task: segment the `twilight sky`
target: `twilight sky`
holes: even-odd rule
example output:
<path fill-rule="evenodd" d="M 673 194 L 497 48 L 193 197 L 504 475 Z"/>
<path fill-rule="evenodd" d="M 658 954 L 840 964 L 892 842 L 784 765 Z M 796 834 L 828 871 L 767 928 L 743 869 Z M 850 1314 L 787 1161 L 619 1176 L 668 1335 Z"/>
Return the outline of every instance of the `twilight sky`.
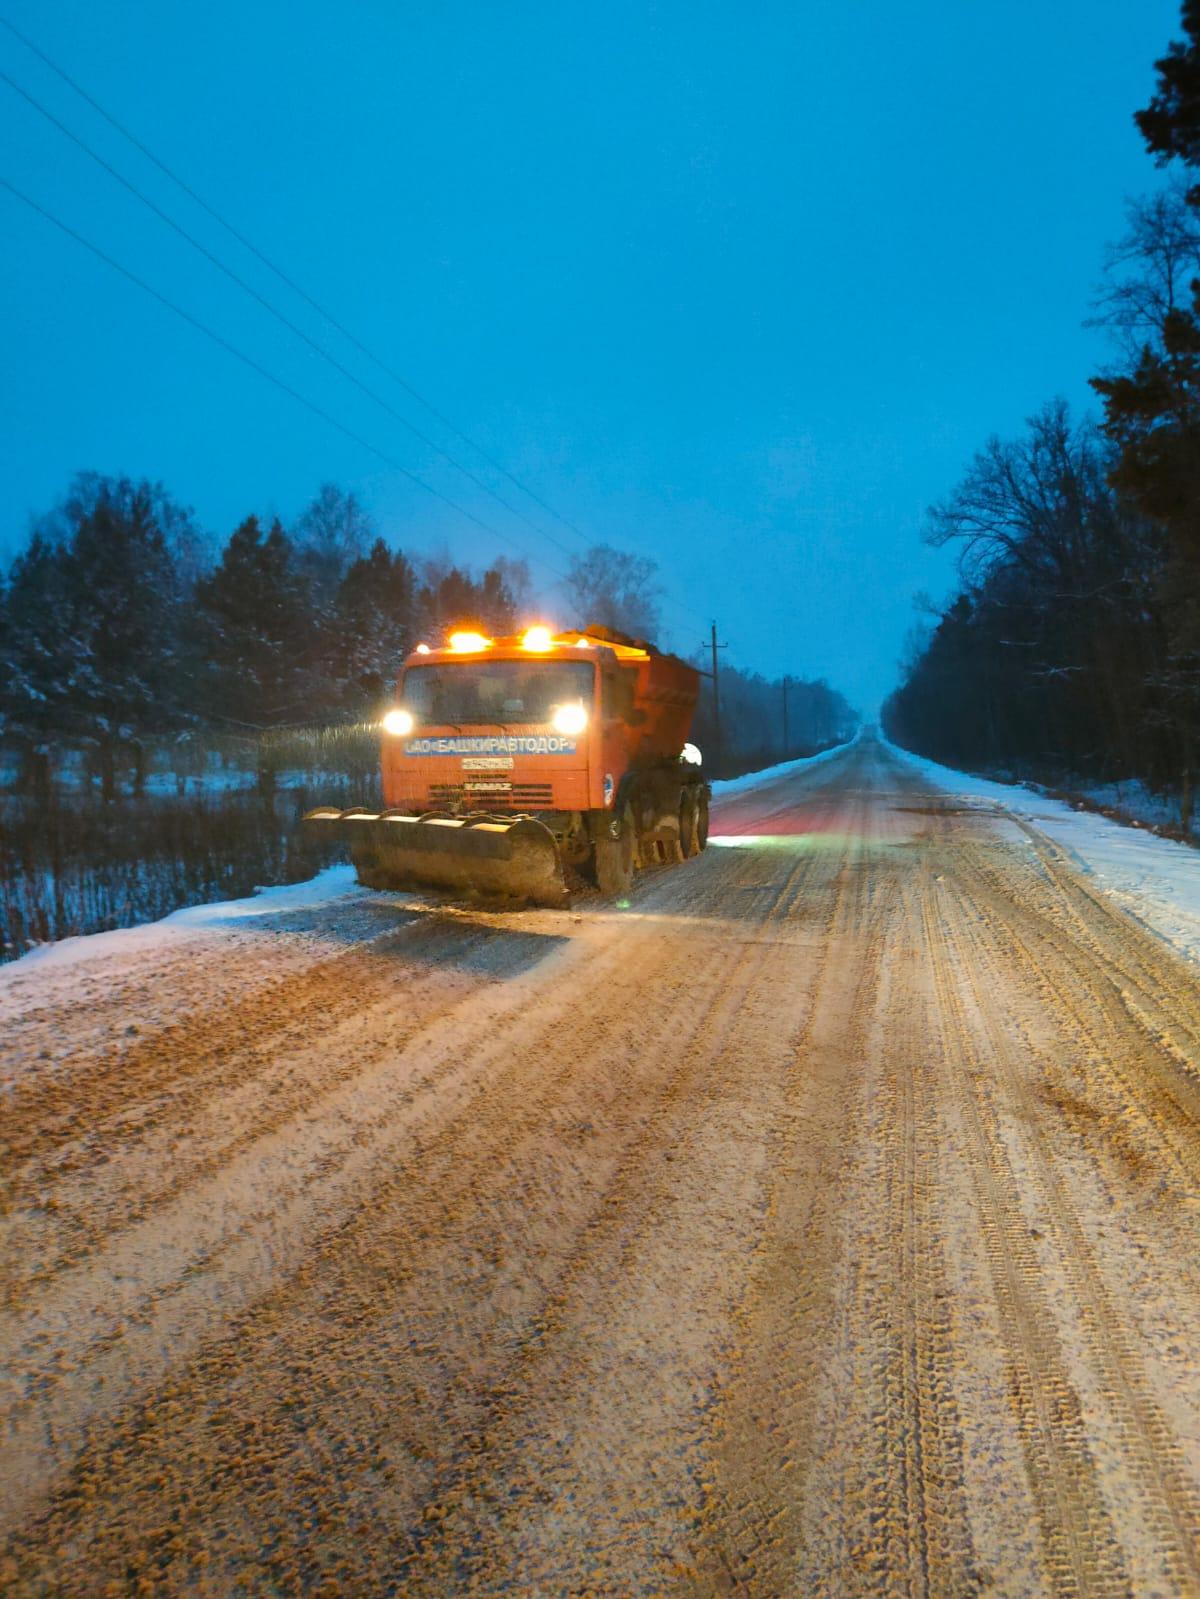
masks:
<path fill-rule="evenodd" d="M 594 540 L 651 552 L 670 591 L 664 642 L 690 653 L 713 615 L 739 666 L 827 678 L 869 712 L 891 687 L 916 591 L 948 592 L 950 562 L 919 543 L 922 508 L 948 490 L 989 432 L 1009 433 L 1056 392 L 1087 406 L 1086 379 L 1107 356 L 1102 336 L 1082 327 L 1106 242 L 1121 233 L 1123 199 L 1160 181 L 1131 123 L 1179 17 L 1177 0 L 907 0 L 505 0 L 324 0 L 153 6 L 128 0 L 4 0 L 3 12 L 181 176 L 454 422 Z M 250 509 L 292 517 L 325 479 L 356 489 L 393 544 L 476 563 L 499 553 L 528 556 L 552 619 L 571 620 L 553 594 L 567 555 L 456 472 L 221 275 L 0 81 L 0 174 L 344 424 L 497 529 L 485 534 L 207 340 L 4 191 L 0 191 L 0 552 L 8 556 L 78 467 L 159 478 L 222 538 Z M 510 499 L 516 491 L 326 326 L 2 28 L 0 67 L 374 389 Z M 584 541 L 526 500 L 526 514 L 570 551 Z"/>

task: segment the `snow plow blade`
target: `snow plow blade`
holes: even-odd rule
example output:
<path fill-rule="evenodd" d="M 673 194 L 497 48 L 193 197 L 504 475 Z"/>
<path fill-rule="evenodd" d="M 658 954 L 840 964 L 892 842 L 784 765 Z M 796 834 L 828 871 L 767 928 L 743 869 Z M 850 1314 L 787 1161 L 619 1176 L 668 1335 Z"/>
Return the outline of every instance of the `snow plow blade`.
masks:
<path fill-rule="evenodd" d="M 549 906 L 562 906 L 568 895 L 557 843 L 551 830 L 534 818 L 485 815 L 452 816 L 433 813 L 415 816 L 395 812 L 325 807 L 307 813 L 302 822 L 311 836 L 328 837 L 334 830 L 348 842 L 359 881 L 370 888 L 398 890 L 434 887 L 503 895 Z"/>

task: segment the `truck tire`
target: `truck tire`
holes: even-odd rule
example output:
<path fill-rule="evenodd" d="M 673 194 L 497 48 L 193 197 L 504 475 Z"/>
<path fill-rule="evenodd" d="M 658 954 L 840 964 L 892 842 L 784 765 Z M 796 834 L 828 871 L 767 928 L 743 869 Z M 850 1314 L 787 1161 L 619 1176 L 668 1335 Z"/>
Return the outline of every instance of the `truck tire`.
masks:
<path fill-rule="evenodd" d="M 697 797 L 697 827 L 696 831 L 697 843 L 697 854 L 705 849 L 708 841 L 709 829 L 709 798 L 706 789 L 700 788 Z"/>
<path fill-rule="evenodd" d="M 681 857 L 686 860 L 694 857 L 700 853 L 701 847 L 699 836 L 699 807 L 697 791 L 692 785 L 682 790 L 679 812 L 679 834 Z"/>
<path fill-rule="evenodd" d="M 634 818 L 631 806 L 627 802 L 612 817 L 596 839 L 594 845 L 594 867 L 597 886 L 605 896 L 619 898 L 627 894 L 632 886 L 636 843 Z"/>

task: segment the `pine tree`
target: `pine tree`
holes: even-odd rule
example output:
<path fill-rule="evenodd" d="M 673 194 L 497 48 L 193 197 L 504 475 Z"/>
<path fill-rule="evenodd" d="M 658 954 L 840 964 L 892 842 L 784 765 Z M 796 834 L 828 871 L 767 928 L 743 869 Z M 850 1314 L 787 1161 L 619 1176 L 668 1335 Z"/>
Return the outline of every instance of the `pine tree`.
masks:
<path fill-rule="evenodd" d="M 200 690 L 203 707 L 216 721 L 258 730 L 308 719 L 314 714 L 313 687 L 321 640 L 310 591 L 295 567 L 292 544 L 277 519 L 264 538 L 258 518 L 252 514 L 236 528 L 225 547 L 216 570 L 196 586 L 199 642 L 204 657 Z"/>
<path fill-rule="evenodd" d="M 499 566 L 490 567 L 478 582 L 470 574 L 454 566 L 447 568 L 431 563 L 426 569 L 424 582 L 417 599 L 417 623 L 419 632 L 433 639 L 440 639 L 454 627 L 478 628 L 492 635 L 510 633 L 516 626 L 516 603 L 507 583 L 505 570 Z"/>
<path fill-rule="evenodd" d="M 166 729 L 176 718 L 175 646 L 178 621 L 172 563 L 148 494 L 136 488 L 126 495 L 101 494 L 92 511 L 79 521 L 66 561 L 67 627 L 71 655 L 71 711 L 98 752 L 103 792 L 109 799 L 115 791 L 115 759 L 119 745 L 130 745 L 136 753 L 139 786 L 144 773 L 142 734 Z"/>
<path fill-rule="evenodd" d="M 1166 55 L 1155 63 L 1159 78 L 1159 89 L 1149 106 L 1135 114 L 1135 120 L 1151 152 L 1163 160 L 1178 158 L 1189 167 L 1200 168 L 1200 0 L 1184 0 L 1181 21 L 1186 40 L 1171 42 Z"/>
<path fill-rule="evenodd" d="M 176 551 L 193 570 L 202 558 L 203 539 L 189 512 L 175 504 L 160 485 L 77 473 L 61 503 L 34 523 L 27 546 L 13 564 L 5 607 L 0 708 L 6 738 L 20 748 L 26 775 L 40 788 L 48 783 L 54 746 L 65 738 L 92 750 L 106 796 L 115 793 L 118 754 L 133 753 L 139 787 L 145 771 L 145 736 L 178 726 L 187 714 L 180 695 L 182 677 L 178 646 L 178 619 L 191 583 L 176 561 Z"/>
<path fill-rule="evenodd" d="M 89 479 L 88 500 L 71 500 L 38 526 L 12 568 L 5 606 L 2 704 L 5 734 L 21 748 L 26 771 L 40 788 L 48 782 L 51 746 L 64 737 L 83 743 L 95 753 L 105 797 L 115 795 L 117 754 L 123 749 L 134 752 L 139 784 L 144 774 L 144 735 L 176 725 L 179 713 L 176 641 L 180 587 L 149 492 L 124 480 Z"/>
<path fill-rule="evenodd" d="M 24 781 L 44 795 L 50 780 L 49 742 L 66 732 L 71 702 L 73 656 L 66 628 L 68 586 L 63 547 L 36 530 L 22 553 L 14 560 L 4 601 L 4 624 L 0 655 L 0 727 L 6 740 L 19 748 Z"/>
<path fill-rule="evenodd" d="M 402 552 L 391 552 L 381 538 L 376 540 L 369 553 L 352 563 L 341 582 L 335 602 L 327 662 L 340 706 L 347 714 L 360 716 L 372 713 L 392 690 L 403 657 L 415 641 L 412 636 L 416 582 L 413 568 Z"/>
<path fill-rule="evenodd" d="M 1200 283 L 1196 283 L 1191 309 L 1173 308 L 1164 317 L 1159 342 L 1146 345 L 1132 374 L 1092 380 L 1105 403 L 1106 430 L 1121 450 L 1112 481 L 1139 511 L 1164 527 L 1169 545 L 1161 592 L 1169 645 L 1168 693 L 1180 732 L 1181 808 L 1185 827 L 1189 825 L 1200 734 Z M 1158 64 L 1159 92 L 1135 118 L 1151 152 L 1162 161 L 1177 159 L 1193 171 L 1200 168 L 1200 0 L 1185 0 L 1182 18 L 1186 41 L 1173 43 Z M 1189 189 L 1188 203 L 1200 210 L 1200 184 Z"/>

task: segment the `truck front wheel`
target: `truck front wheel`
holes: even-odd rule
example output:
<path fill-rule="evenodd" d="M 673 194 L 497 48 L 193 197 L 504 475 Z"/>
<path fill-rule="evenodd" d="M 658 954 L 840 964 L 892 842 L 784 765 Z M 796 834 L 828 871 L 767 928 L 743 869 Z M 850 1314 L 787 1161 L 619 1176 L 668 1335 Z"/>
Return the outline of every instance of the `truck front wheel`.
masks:
<path fill-rule="evenodd" d="M 632 886 L 635 851 L 635 825 L 632 809 L 627 802 L 605 824 L 594 842 L 594 863 L 596 884 L 602 893 L 611 897 L 621 897 L 627 894 Z"/>

